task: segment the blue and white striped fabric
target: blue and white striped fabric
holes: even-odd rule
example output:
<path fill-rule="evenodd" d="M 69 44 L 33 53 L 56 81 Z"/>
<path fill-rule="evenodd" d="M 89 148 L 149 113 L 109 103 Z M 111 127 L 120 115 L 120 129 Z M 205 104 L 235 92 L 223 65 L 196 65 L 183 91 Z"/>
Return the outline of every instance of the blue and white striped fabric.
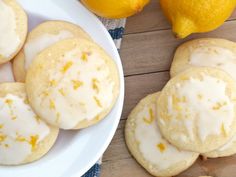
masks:
<path fill-rule="evenodd" d="M 123 33 L 124 33 L 125 23 L 126 23 L 126 19 L 112 20 L 101 18 L 99 18 L 107 29 L 113 39 L 115 44 L 118 50 L 119 49 L 120 49 L 121 42 Z M 100 175 L 102 159 L 102 157 L 87 173 L 82 176 L 83 177 L 99 177 Z"/>
<path fill-rule="evenodd" d="M 125 23 L 126 23 L 126 19 L 116 19 L 112 20 L 101 18 L 99 18 L 104 25 L 107 29 L 113 39 L 115 44 L 118 50 L 119 49 L 120 49 L 121 42 L 123 33 L 124 33 Z"/>

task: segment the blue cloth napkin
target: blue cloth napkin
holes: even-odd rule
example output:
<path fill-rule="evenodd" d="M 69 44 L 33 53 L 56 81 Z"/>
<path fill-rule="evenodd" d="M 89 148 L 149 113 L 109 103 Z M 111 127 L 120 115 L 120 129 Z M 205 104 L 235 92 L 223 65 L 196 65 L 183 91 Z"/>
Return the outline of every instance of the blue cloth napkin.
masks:
<path fill-rule="evenodd" d="M 124 34 L 125 22 L 126 24 L 126 19 L 112 20 L 101 18 L 99 18 L 104 25 L 107 29 L 113 39 L 116 46 L 119 51 L 121 43 L 123 32 Z M 100 158 L 98 162 L 86 173 L 81 177 L 98 177 L 100 176 L 101 168 L 102 158 Z"/>

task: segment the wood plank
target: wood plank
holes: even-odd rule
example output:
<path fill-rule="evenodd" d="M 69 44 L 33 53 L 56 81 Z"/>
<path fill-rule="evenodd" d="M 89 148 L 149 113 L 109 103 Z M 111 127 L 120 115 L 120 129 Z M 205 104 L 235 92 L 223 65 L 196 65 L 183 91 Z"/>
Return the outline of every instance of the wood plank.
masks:
<path fill-rule="evenodd" d="M 144 9 L 141 13 L 137 14 L 134 16 L 132 16 L 127 19 L 127 23 L 125 31 L 125 34 L 138 33 L 142 32 L 149 31 L 164 29 L 170 29 L 170 25 L 168 21 L 165 16 L 164 16 L 162 11 L 158 0 L 151 0 L 150 2 Z"/>
<path fill-rule="evenodd" d="M 171 28 L 169 23 L 165 17 L 164 16 L 162 11 L 160 7 L 159 0 L 151 0 L 149 4 L 146 6 L 142 12 L 134 16 L 128 18 L 126 27 L 125 34 L 139 33 L 144 32 L 158 30 L 165 29 L 169 29 Z M 230 20 L 235 20 L 236 18 L 236 12 L 235 10 L 229 19 Z"/>
<path fill-rule="evenodd" d="M 149 94 L 153 93 L 157 91 L 160 91 L 169 79 L 169 72 L 158 72 L 160 73 L 155 73 L 142 75 L 138 75 L 127 77 L 125 79 L 125 99 L 123 111 L 121 119 L 126 119 L 131 110 L 140 100 L 140 99 Z"/>
<path fill-rule="evenodd" d="M 109 147 L 106 151 L 105 156 L 104 154 L 102 162 L 115 161 L 125 159 L 131 158 L 131 155 L 129 153 L 124 141 L 124 135 L 125 121 L 127 120 L 121 120 L 119 124 L 118 128 L 110 146 Z"/>
<path fill-rule="evenodd" d="M 228 21 L 222 26 L 216 30 L 212 32 L 201 34 L 195 34 L 188 37 L 184 39 L 176 39 L 172 34 L 170 30 L 165 30 L 136 34 L 132 34 L 124 36 L 123 42 L 121 48 L 121 56 L 126 77 L 127 75 L 141 74 L 169 70 L 169 69 L 175 49 L 182 43 L 188 40 L 196 38 L 207 37 L 219 37 L 231 40 L 236 42 L 235 28 L 236 30 L 236 21 Z"/>
<path fill-rule="evenodd" d="M 104 162 L 102 166 L 101 176 L 104 177 L 148 177 L 152 177 L 152 175 L 151 175 L 138 164 L 135 160 L 130 158 L 131 159 L 124 159 L 120 160 L 113 162 L 115 161 Z M 196 177 L 201 176 L 210 175 L 205 172 L 200 165 L 200 160 L 196 161 L 193 166 L 186 171 L 175 177 Z M 222 176 L 216 176 L 216 175 L 212 177 L 224 177 Z M 231 176 L 223 176 L 226 177 L 233 177 Z M 235 173 L 231 173 L 232 176 Z"/>

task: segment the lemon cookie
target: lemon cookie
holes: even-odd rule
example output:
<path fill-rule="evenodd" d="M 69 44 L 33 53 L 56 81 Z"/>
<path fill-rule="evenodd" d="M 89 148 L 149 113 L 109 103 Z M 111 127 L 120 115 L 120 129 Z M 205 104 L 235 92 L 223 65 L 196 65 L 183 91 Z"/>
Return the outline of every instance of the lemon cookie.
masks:
<path fill-rule="evenodd" d="M 156 120 L 156 100 L 158 99 L 159 93 L 155 93 L 147 96 L 139 102 L 137 106 L 133 109 L 128 118 L 126 122 L 125 135 L 126 143 L 131 153 L 140 164 L 150 173 L 155 176 L 173 176 L 178 174 L 186 169 L 192 165 L 197 158 L 199 154 L 194 152 L 178 150 L 178 149 L 166 141 L 162 136 L 157 125 Z"/>
<path fill-rule="evenodd" d="M 219 69 L 202 67 L 194 67 L 179 74 L 168 82 L 161 93 L 158 102 L 158 123 L 163 136 L 170 142 L 181 149 L 204 153 L 217 149 L 223 145 L 232 138 L 236 131 L 236 83 L 227 73 Z"/>
<path fill-rule="evenodd" d="M 0 85 L 0 165 L 17 165 L 31 162 L 36 160 L 43 156 L 51 148 L 55 141 L 57 137 L 58 133 L 58 128 L 54 128 L 49 126 L 45 123 L 35 114 L 30 106 L 29 106 L 25 90 L 25 84 L 21 83 L 5 83 Z"/>
<path fill-rule="evenodd" d="M 203 39 L 198 39 L 187 42 L 183 44 L 176 50 L 170 72 L 172 77 L 181 72 L 187 69 L 192 66 L 196 66 L 198 67 L 200 66 L 213 67 L 224 70 L 225 71 L 229 74 L 236 80 L 236 43 L 224 39 L 212 38 L 201 38 Z"/>
<path fill-rule="evenodd" d="M 15 0 L 0 0 L 0 22 L 1 20 L 0 27 L 0 64 L 4 63 L 10 60 L 16 55 L 23 45 L 27 34 L 27 30 L 28 26 L 27 21 L 27 16 L 23 9 L 19 6 Z"/>
<path fill-rule="evenodd" d="M 9 82 L 15 82 L 12 69 L 12 65 L 11 62 L 6 62 L 8 63 L 5 63 L 1 65 L 0 66 L 0 83 Z"/>
<path fill-rule="evenodd" d="M 15 57 L 13 65 L 14 73 L 15 77 L 18 82 L 24 82 L 25 80 L 26 71 L 27 71 L 32 61 L 36 56 L 39 53 L 44 49 L 61 40 L 76 37 L 83 39 L 86 39 L 91 40 L 91 39 L 87 33 L 83 31 L 80 27 L 74 24 L 68 22 L 62 21 L 48 21 L 39 25 L 30 32 L 28 36 L 25 44 L 23 48 L 17 56 Z"/>
<path fill-rule="evenodd" d="M 233 138 L 231 138 L 229 142 L 226 143 L 226 144 L 219 148 L 213 151 L 202 154 L 205 157 L 212 158 L 223 157 L 230 156 L 234 154 L 236 154 L 236 135 L 234 135 Z"/>
<path fill-rule="evenodd" d="M 84 40 L 75 38 L 61 41 L 46 49 L 37 56 L 29 68 L 26 78 L 26 88 L 30 102 L 37 114 L 49 123 L 64 129 L 77 129 L 87 127 L 96 123 L 103 118 L 109 113 L 115 102 L 119 91 L 119 80 L 118 71 L 115 62 L 107 55 L 105 51 L 95 44 L 87 40 Z"/>

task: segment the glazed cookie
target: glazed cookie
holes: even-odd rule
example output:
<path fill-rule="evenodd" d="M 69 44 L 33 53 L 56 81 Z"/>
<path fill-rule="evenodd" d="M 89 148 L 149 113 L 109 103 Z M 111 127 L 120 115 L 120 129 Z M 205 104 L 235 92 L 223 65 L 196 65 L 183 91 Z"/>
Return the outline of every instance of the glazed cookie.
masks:
<path fill-rule="evenodd" d="M 36 56 L 39 53 L 44 49 L 48 47 L 61 40 L 70 38 L 77 37 L 81 39 L 86 39 L 91 40 L 91 39 L 87 33 L 83 31 L 80 27 L 74 24 L 68 22 L 62 21 L 48 21 L 39 25 L 30 32 L 28 36 L 25 44 L 23 48 L 15 58 L 13 64 L 14 74 L 17 82 L 23 82 L 25 81 L 26 73 L 32 61 Z"/>
<path fill-rule="evenodd" d="M 213 158 L 223 157 L 230 156 L 234 154 L 236 154 L 236 135 L 234 135 L 232 139 L 223 146 L 216 150 L 202 154 L 204 157 Z"/>
<path fill-rule="evenodd" d="M 158 124 L 163 135 L 169 142 L 181 149 L 202 153 L 208 152 L 219 148 L 232 138 L 236 131 L 236 83 L 227 73 L 219 69 L 202 67 L 193 67 L 179 74 L 168 82 L 161 93 L 158 102 Z"/>
<path fill-rule="evenodd" d="M 12 69 L 12 65 L 11 62 L 6 62 L 8 63 L 5 63 L 1 65 L 0 66 L 0 83 L 11 82 L 15 82 Z"/>
<path fill-rule="evenodd" d="M 155 117 L 156 117 L 156 100 L 158 99 L 159 93 L 155 93 L 147 96 L 139 102 L 137 106 L 133 109 L 128 118 L 126 122 L 125 135 L 126 143 L 131 153 L 138 162 L 150 173 L 155 176 L 160 176 L 158 177 L 166 176 L 172 176 L 176 175 L 185 170 L 192 165 L 197 158 L 199 154 L 194 152 L 178 150 L 178 149 L 166 141 L 162 136 L 157 125 Z"/>
<path fill-rule="evenodd" d="M 0 22 L 1 20 L 0 27 L 0 64 L 2 64 L 10 60 L 16 55 L 23 45 L 27 34 L 28 23 L 27 20 L 27 16 L 23 9 L 19 6 L 15 0 L 1 0 L 0 3 Z"/>
<path fill-rule="evenodd" d="M 0 165 L 18 165 L 28 163 L 36 160 L 42 157 L 46 153 L 47 153 L 54 143 L 57 137 L 58 133 L 58 128 L 54 128 L 49 126 L 45 123 L 34 113 L 32 109 L 29 105 L 25 91 L 25 84 L 21 83 L 5 83 L 0 85 Z"/>
<path fill-rule="evenodd" d="M 112 58 L 109 57 L 104 50 L 94 43 L 89 41 L 76 38 L 61 41 L 46 49 L 37 56 L 29 68 L 26 79 L 26 88 L 32 108 L 33 107 L 37 114 L 49 123 L 63 129 L 77 129 L 84 128 L 96 123 L 106 116 L 110 111 L 114 104 L 118 95 L 119 89 L 119 80 L 118 71 L 115 63 Z"/>
<path fill-rule="evenodd" d="M 198 67 L 200 66 L 213 67 L 224 70 L 225 71 L 229 74 L 236 80 L 236 43 L 224 39 L 210 38 L 201 38 L 203 39 L 198 39 L 187 42 L 183 44 L 176 50 L 172 65 L 170 70 L 171 76 L 172 77 L 185 70 L 192 66 L 196 66 Z"/>

